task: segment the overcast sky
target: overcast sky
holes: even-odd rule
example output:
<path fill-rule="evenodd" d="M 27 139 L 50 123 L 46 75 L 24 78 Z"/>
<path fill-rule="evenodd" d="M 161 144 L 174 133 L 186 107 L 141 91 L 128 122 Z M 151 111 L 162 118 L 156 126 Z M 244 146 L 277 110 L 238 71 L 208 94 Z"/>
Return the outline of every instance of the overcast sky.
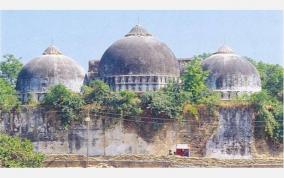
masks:
<path fill-rule="evenodd" d="M 1 55 L 9 53 L 21 57 L 23 62 L 26 63 L 33 58 L 38 56 L 52 43 L 56 46 L 66 55 L 71 57 L 77 61 L 87 70 L 88 62 L 91 59 L 100 59 L 106 49 L 115 41 L 123 37 L 135 24 L 139 23 L 157 38 L 166 43 L 172 50 L 178 58 L 182 58 L 191 57 L 206 52 L 215 52 L 221 45 L 226 44 L 233 48 L 236 53 L 270 63 L 275 63 L 282 64 L 283 52 L 283 23 L 282 11 L 1 11 Z"/>

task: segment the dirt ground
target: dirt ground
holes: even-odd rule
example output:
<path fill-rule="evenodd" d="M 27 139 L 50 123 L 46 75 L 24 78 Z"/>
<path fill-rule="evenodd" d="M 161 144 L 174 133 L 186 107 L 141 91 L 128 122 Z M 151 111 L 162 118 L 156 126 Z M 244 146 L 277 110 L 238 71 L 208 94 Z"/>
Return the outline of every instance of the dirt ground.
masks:
<path fill-rule="evenodd" d="M 274 167 L 283 167 L 283 157 L 277 157 L 279 158 L 271 157 L 267 157 L 251 159 L 237 159 L 231 160 L 225 159 L 223 160 L 211 158 L 190 157 L 170 156 L 141 155 L 130 155 L 108 156 L 103 156 L 89 157 L 87 162 L 87 157 L 80 155 L 49 155 L 44 162 L 44 167 L 82 167 L 105 168 L 114 168 L 119 167 L 123 168 L 127 167 L 129 168 L 136 167 L 147 168 L 179 167 L 183 168 L 204 167 L 222 167 L 227 168 L 234 167 L 251 168 L 255 167 L 259 168 Z"/>

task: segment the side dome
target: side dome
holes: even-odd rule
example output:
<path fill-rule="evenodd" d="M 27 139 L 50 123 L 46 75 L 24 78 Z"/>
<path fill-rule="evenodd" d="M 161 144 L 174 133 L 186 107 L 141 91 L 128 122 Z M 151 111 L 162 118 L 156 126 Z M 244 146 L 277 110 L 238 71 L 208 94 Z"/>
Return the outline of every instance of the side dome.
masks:
<path fill-rule="evenodd" d="M 256 68 L 244 57 L 235 54 L 233 50 L 229 46 L 224 45 L 218 49 L 218 51 L 214 53 L 202 62 L 203 70 L 209 71 L 209 75 L 207 80 L 207 84 L 209 88 L 214 90 L 223 92 L 222 95 L 223 98 L 231 98 L 241 93 L 250 93 L 257 92 L 261 90 L 261 82 L 259 74 Z"/>
<path fill-rule="evenodd" d="M 84 69 L 71 58 L 64 55 L 54 46 L 49 46 L 43 53 L 42 55 L 33 59 L 25 65 L 19 74 L 17 82 L 16 87 L 17 92 L 21 95 L 23 102 L 27 99 L 29 93 L 38 94 L 37 99 L 39 99 L 41 93 L 46 93 L 47 89 L 52 86 L 59 84 L 63 84 L 64 85 L 71 90 L 75 92 L 80 92 L 80 89 L 83 84 L 85 74 Z"/>
<path fill-rule="evenodd" d="M 131 29 L 129 33 L 119 40 L 114 43 L 106 50 L 101 59 L 99 69 L 99 75 L 102 77 L 117 75 L 166 75 L 179 76 L 179 72 L 178 65 L 176 58 L 174 54 L 169 47 L 165 44 L 156 39 L 142 27 L 139 25 L 137 25 Z"/>

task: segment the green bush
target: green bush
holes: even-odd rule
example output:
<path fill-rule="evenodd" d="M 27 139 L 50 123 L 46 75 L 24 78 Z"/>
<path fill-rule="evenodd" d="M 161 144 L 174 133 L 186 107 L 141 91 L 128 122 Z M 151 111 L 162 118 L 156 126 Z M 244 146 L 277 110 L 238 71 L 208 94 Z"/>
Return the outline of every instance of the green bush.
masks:
<path fill-rule="evenodd" d="M 15 89 L 13 88 L 12 87 L 7 81 L 2 78 L 0 78 L 0 110 L 4 111 L 8 111 L 8 112 L 12 110 L 12 109 L 16 107 L 20 104 L 17 97 Z"/>
<path fill-rule="evenodd" d="M 113 108 L 113 111 L 122 115 L 122 116 L 135 116 L 141 113 L 142 111 L 140 105 L 141 102 L 139 98 L 135 92 L 131 91 L 121 91 L 117 92 L 113 92 L 112 95 L 110 102 L 106 104 L 110 107 L 107 108 Z M 132 118 L 134 117 L 130 117 Z"/>
<path fill-rule="evenodd" d="M 18 137 L 14 137 L 3 134 L 0 134 L 0 167 L 41 167 L 44 159 L 44 155 L 33 151 L 33 145 L 29 140 L 25 139 L 21 139 Z"/>
<path fill-rule="evenodd" d="M 118 113 L 114 116 L 119 117 L 118 115 L 122 116 L 136 116 L 136 115 L 141 113 L 140 100 L 138 96 L 135 92 L 131 91 L 121 91 L 115 92 L 111 91 L 108 85 L 102 81 L 100 80 L 95 80 L 91 82 L 90 82 L 89 86 L 83 86 L 82 91 L 85 102 L 89 104 L 93 104 L 94 107 L 92 108 L 94 112 L 103 112 L 107 114 L 112 113 Z"/>
<path fill-rule="evenodd" d="M 80 114 L 81 108 L 84 104 L 84 102 L 80 95 L 71 91 L 68 89 L 63 85 L 59 84 L 51 88 L 48 92 L 44 98 L 43 103 L 43 105 L 54 109 L 58 112 L 58 116 L 60 117 L 62 125 L 66 128 L 70 125 L 72 121 L 80 121 L 81 119 Z"/>
<path fill-rule="evenodd" d="M 283 140 L 283 103 L 282 103 L 278 101 L 273 97 L 269 95 L 267 91 L 264 90 L 260 92 L 252 95 L 251 94 L 250 100 L 256 110 L 256 132 L 257 136 L 262 136 L 262 132 L 266 133 L 265 134 L 268 138 L 282 142 Z"/>
<path fill-rule="evenodd" d="M 108 101 L 109 103 L 111 91 L 108 85 L 102 81 L 100 80 L 93 80 L 95 81 L 91 81 L 89 85 L 85 85 L 82 87 L 82 91 L 85 102 L 89 104 L 94 102 L 98 104 L 106 104 Z"/>
<path fill-rule="evenodd" d="M 252 103 L 255 107 L 257 112 L 256 119 L 258 128 L 256 132 L 258 136 L 263 132 L 267 138 L 272 139 L 275 141 L 283 142 L 283 80 L 284 70 L 282 66 L 277 64 L 269 64 L 261 62 L 255 61 L 257 60 L 249 59 L 254 65 L 257 69 L 260 75 L 261 80 L 262 92 L 254 94 L 250 97 L 248 97 Z"/>
<path fill-rule="evenodd" d="M 162 116 L 173 119 L 180 116 L 181 112 L 178 110 L 176 105 L 172 102 L 172 98 L 168 95 L 165 93 L 161 91 L 156 91 L 158 92 L 145 92 L 141 97 L 141 103 L 143 108 L 151 112 L 151 115 L 155 117 L 162 117 Z"/>
<path fill-rule="evenodd" d="M 23 65 L 20 61 L 21 58 L 17 58 L 13 55 L 9 54 L 3 56 L 4 60 L 1 62 L 0 63 L 0 77 L 6 80 L 13 88 L 15 87 L 19 72 L 20 72 L 23 66 Z"/>

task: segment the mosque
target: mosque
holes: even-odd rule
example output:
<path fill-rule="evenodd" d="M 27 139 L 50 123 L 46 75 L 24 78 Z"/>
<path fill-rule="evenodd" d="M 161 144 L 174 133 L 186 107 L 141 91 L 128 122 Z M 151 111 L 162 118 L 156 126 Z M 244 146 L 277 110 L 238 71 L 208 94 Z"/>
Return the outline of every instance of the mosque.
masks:
<path fill-rule="evenodd" d="M 63 84 L 68 88 L 75 92 L 79 92 L 82 85 L 96 79 L 102 80 L 108 84 L 112 90 L 116 91 L 129 90 L 137 92 L 156 91 L 165 86 L 172 81 L 178 81 L 187 63 L 190 63 L 190 58 L 183 58 L 178 59 L 167 45 L 156 38 L 140 25 L 136 25 L 123 37 L 114 43 L 105 51 L 100 60 L 93 60 L 89 61 L 89 68 L 86 74 L 82 67 L 73 59 L 65 55 L 53 45 L 49 46 L 40 56 L 33 59 L 25 65 L 19 75 L 16 87 L 16 89 L 23 103 L 27 102 L 30 96 L 40 101 L 49 88 L 58 84 Z M 223 99 L 229 99 L 242 93 L 251 93 L 261 91 L 261 86 L 260 77 L 256 69 L 246 58 L 236 54 L 229 46 L 222 46 L 214 53 L 202 62 L 203 69 L 209 71 L 209 76 L 207 80 L 208 87 L 214 91 L 220 92 Z"/>

